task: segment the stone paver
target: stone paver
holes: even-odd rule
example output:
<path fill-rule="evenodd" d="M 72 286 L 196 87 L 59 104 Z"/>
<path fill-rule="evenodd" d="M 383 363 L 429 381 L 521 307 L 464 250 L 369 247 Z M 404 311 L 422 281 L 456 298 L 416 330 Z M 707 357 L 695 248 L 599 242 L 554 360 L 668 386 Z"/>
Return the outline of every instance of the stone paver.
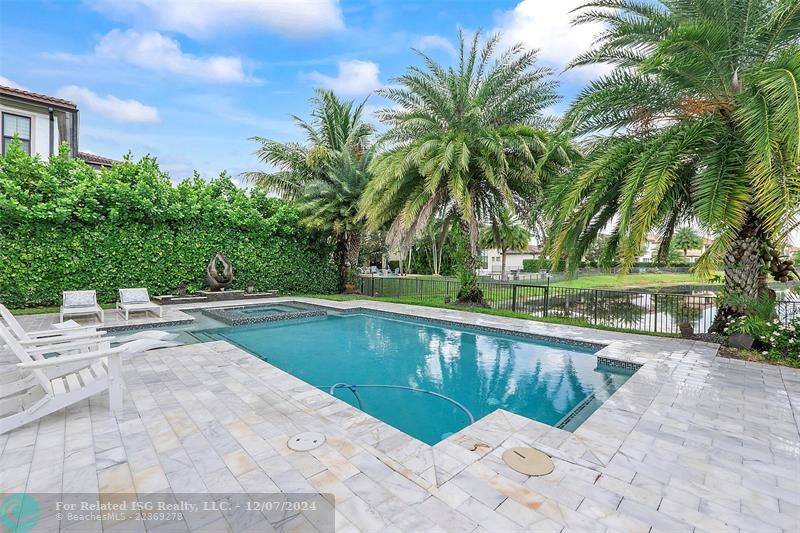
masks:
<path fill-rule="evenodd" d="M 330 302 L 296 299 L 339 308 L 363 307 L 604 344 L 599 356 L 644 365 L 572 434 L 499 409 L 432 448 L 222 341 L 147 352 L 124 362 L 126 392 L 123 413 L 111 417 L 104 394 L 0 437 L 0 495 L 12 492 L 271 492 L 325 492 L 334 494 L 337 531 L 758 531 L 800 531 L 800 436 L 797 423 L 800 406 L 800 371 L 716 357 L 715 344 L 642 336 L 435 309 L 376 302 Z M 549 475 L 534 479 L 511 470 L 499 459 L 505 449 L 520 445 L 534 446 L 552 455 L 557 468 Z M 328 437 L 324 446 L 310 452 L 294 452 L 285 447 L 289 436 L 301 431 L 321 431 Z M 26 320 L 31 329 L 46 328 L 48 317 Z M 165 318 L 188 317 L 176 306 L 166 311 Z M 236 530 L 221 517 L 214 525 Z M 202 525 L 188 524 L 189 529 L 202 531 Z"/>

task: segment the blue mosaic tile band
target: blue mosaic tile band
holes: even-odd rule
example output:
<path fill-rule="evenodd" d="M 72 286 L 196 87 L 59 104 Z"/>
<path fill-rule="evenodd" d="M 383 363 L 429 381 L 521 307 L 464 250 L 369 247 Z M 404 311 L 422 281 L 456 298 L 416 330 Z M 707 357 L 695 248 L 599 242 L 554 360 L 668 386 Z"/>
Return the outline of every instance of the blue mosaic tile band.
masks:
<path fill-rule="evenodd" d="M 563 429 L 577 416 L 585 409 L 594 401 L 596 397 L 594 393 L 591 393 L 574 408 L 563 418 L 555 425 L 556 428 Z"/>
<path fill-rule="evenodd" d="M 627 370 L 636 371 L 644 365 L 638 363 L 627 361 L 623 361 L 600 356 L 597 356 L 597 365 L 602 366 Z"/>
<path fill-rule="evenodd" d="M 327 311 L 321 310 L 314 310 L 282 313 L 278 313 L 273 315 L 255 316 L 243 316 L 235 312 L 237 309 L 241 309 L 247 307 L 257 307 L 265 304 L 260 304 L 252 306 L 242 306 L 223 308 L 202 309 L 201 312 L 205 315 L 229 325 L 233 326 L 246 325 L 296 319 L 323 316 L 327 316 Z"/>
<path fill-rule="evenodd" d="M 194 319 L 181 319 L 179 320 L 175 320 L 138 324 L 111 326 L 105 326 L 102 324 L 96 326 L 100 329 L 109 332 L 117 332 L 132 331 L 152 329 L 156 329 L 160 327 L 186 325 L 194 323 Z"/>

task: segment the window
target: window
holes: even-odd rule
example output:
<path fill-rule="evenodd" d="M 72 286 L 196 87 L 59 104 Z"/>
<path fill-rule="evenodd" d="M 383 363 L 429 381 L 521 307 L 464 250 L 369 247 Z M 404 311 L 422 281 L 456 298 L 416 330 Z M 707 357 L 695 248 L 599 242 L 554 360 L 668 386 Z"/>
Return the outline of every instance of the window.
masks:
<path fill-rule="evenodd" d="M 7 113 L 2 113 L 3 154 L 5 154 L 15 135 L 17 135 L 23 148 L 29 156 L 31 153 L 31 118 Z"/>

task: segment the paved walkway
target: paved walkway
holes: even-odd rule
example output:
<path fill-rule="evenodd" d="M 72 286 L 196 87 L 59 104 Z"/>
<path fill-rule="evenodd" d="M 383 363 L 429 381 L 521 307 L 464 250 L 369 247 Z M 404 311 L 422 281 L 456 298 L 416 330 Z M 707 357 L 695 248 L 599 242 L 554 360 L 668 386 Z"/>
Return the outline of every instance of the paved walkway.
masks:
<path fill-rule="evenodd" d="M 126 389 L 124 412 L 114 419 L 109 413 L 105 394 L 0 437 L 0 495 L 12 492 L 98 492 L 102 494 L 130 492 L 325 492 L 335 494 L 336 531 L 710 531 L 800 531 L 800 371 L 716 357 L 716 345 L 689 341 L 632 335 L 452 311 L 374 302 L 313 302 L 343 308 L 364 307 L 605 344 L 600 356 L 644 365 L 573 434 L 500 410 L 431 448 L 223 341 L 154 351 L 124 362 Z M 504 449 L 527 444 L 551 453 L 557 466 L 551 475 L 533 478 L 512 471 L 499 459 Z M 285 446 L 289 437 L 307 429 L 326 433 L 327 444 L 310 452 L 293 452 Z M 242 530 L 220 516 L 218 522 L 191 530 Z M 312 528 L 304 514 L 297 514 L 288 525 L 303 530 Z M 141 523 L 141 531 L 158 529 L 156 524 Z"/>

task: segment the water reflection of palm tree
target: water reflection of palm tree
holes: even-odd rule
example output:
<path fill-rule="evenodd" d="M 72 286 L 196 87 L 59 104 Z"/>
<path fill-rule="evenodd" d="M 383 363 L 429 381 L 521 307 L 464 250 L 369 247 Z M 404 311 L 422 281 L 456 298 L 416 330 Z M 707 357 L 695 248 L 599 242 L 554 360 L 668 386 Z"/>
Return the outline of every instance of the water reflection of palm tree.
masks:
<path fill-rule="evenodd" d="M 491 376 L 486 376 L 484 381 L 485 387 L 484 393 L 481 398 L 496 399 L 500 405 L 504 404 L 509 393 L 508 389 L 508 385 L 510 381 L 510 376 L 515 373 L 515 366 L 516 360 L 514 356 L 514 350 L 516 343 L 508 339 L 493 338 L 489 340 L 494 346 L 494 358 Z M 480 365 L 476 364 L 476 370 L 480 372 Z M 475 362 L 479 363 L 477 357 Z M 505 361 L 505 365 L 501 364 Z"/>
<path fill-rule="evenodd" d="M 524 397 L 529 395 L 540 400 L 536 405 L 530 407 L 532 411 L 527 413 L 524 405 L 517 405 L 517 412 L 546 423 L 554 424 L 591 392 L 591 387 L 585 385 L 580 379 L 570 356 L 564 360 L 563 370 L 555 374 L 543 374 L 541 362 L 538 362 L 533 372 L 520 381 L 518 390 L 523 393 L 517 396 L 517 403 L 524 403 Z"/>

